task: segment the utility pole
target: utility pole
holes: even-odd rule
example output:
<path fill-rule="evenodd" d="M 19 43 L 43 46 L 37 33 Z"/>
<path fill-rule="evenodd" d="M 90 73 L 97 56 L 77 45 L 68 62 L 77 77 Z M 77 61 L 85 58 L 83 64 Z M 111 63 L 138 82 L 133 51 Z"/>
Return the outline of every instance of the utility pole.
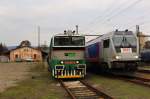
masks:
<path fill-rule="evenodd" d="M 78 25 L 76 25 L 76 34 L 78 34 Z"/>
<path fill-rule="evenodd" d="M 38 26 L 38 48 L 40 48 L 40 26 Z"/>
<path fill-rule="evenodd" d="M 140 32 L 139 25 L 136 25 L 136 31 L 138 39 L 139 45 L 139 55 L 141 50 L 140 37 Z"/>

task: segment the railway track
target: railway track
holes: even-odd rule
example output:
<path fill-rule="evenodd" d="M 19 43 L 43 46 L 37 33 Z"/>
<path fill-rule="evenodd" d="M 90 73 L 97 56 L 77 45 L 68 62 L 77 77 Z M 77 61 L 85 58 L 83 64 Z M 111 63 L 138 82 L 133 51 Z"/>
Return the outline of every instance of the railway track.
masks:
<path fill-rule="evenodd" d="M 59 81 L 61 84 L 65 89 L 68 93 L 71 98 L 74 99 L 113 99 L 112 97 L 106 94 L 105 93 L 98 90 L 90 85 L 84 81 L 80 80 L 76 81 L 65 81 L 59 80 Z"/>
<path fill-rule="evenodd" d="M 140 69 L 136 71 L 139 71 L 137 72 L 146 73 L 150 73 L 150 70 Z"/>
<path fill-rule="evenodd" d="M 122 75 L 115 73 L 111 73 L 112 75 L 118 77 L 118 79 L 119 79 L 130 82 L 137 84 L 144 85 L 142 86 L 150 87 L 150 75 L 146 76 L 148 75 L 145 76 L 145 74 L 136 73 L 131 75 Z"/>
<path fill-rule="evenodd" d="M 141 72 L 143 73 L 139 72 L 141 73 L 138 72 L 136 73 L 134 74 L 136 75 L 130 76 L 134 79 L 129 80 L 132 82 L 143 85 L 149 87 L 150 87 L 150 74 L 148 74 L 144 72 L 145 73 Z"/>
<path fill-rule="evenodd" d="M 148 87 L 150 87 L 150 82 L 144 81 L 137 79 L 126 79 L 127 81 L 135 83 L 141 85 Z"/>

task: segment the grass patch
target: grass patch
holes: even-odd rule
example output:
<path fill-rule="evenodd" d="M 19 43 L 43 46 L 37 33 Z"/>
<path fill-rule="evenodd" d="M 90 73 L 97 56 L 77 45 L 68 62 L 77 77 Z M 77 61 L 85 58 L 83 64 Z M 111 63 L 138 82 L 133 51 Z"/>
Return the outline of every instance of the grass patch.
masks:
<path fill-rule="evenodd" d="M 30 71 L 31 73 L 29 74 L 29 78 L 23 81 L 18 83 L 18 86 L 9 88 L 5 91 L 1 93 L 0 94 L 0 99 L 66 99 L 67 97 L 65 96 L 66 94 L 63 88 L 61 88 L 57 81 L 53 79 L 51 79 L 51 77 L 49 73 L 45 67 L 44 63 L 34 63 Z"/>
<path fill-rule="evenodd" d="M 118 80 L 105 77 L 98 75 L 92 75 L 94 74 L 90 75 L 93 77 L 88 78 L 88 81 L 98 87 L 102 90 L 103 90 L 108 93 L 108 94 L 112 96 L 116 99 L 150 99 L 150 93 L 149 95 L 150 89 L 150 88 L 145 87 L 131 83 L 122 81 L 123 80 Z"/>

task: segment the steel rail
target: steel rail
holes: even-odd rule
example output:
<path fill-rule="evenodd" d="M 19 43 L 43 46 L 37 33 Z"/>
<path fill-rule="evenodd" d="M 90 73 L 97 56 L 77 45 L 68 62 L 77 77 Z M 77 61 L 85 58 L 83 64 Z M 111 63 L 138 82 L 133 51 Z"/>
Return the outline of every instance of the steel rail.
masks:
<path fill-rule="evenodd" d="M 136 71 L 143 73 L 150 73 L 150 70 L 140 69 L 139 69 Z"/>
<path fill-rule="evenodd" d="M 113 74 L 115 73 L 111 73 L 111 76 L 114 76 L 119 77 L 115 79 L 118 79 L 130 82 L 141 85 L 146 87 L 150 87 L 150 79 L 144 78 L 145 77 L 140 77 L 132 75 L 133 76 L 129 75 L 117 75 L 117 73 Z M 112 78 L 113 77 L 111 77 L 111 78 Z"/>
<path fill-rule="evenodd" d="M 79 81 L 81 82 L 85 85 L 90 89 L 99 95 L 103 96 L 104 98 L 105 99 L 114 99 L 112 97 L 97 89 L 92 86 L 86 82 L 82 80 Z"/>
<path fill-rule="evenodd" d="M 71 82 L 70 80 L 69 84 L 68 82 L 62 82 L 64 81 L 60 80 L 59 81 L 64 89 L 65 89 L 71 98 L 72 99 L 115 99 L 113 98 L 112 97 L 97 89 L 93 87 L 89 84 L 86 82 L 82 80 L 74 81 Z M 68 86 L 67 84 L 68 83 Z"/>
<path fill-rule="evenodd" d="M 67 92 L 72 99 L 76 99 L 76 98 L 72 93 L 64 84 L 62 80 L 59 80 L 59 81 L 62 86 Z"/>

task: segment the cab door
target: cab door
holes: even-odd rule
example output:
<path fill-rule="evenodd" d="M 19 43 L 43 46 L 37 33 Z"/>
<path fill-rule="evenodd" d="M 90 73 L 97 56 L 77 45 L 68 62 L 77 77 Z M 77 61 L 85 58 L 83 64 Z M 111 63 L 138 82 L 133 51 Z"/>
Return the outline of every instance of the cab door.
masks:
<path fill-rule="evenodd" d="M 111 57 L 110 53 L 111 55 L 110 48 L 110 39 L 109 38 L 104 40 L 103 41 L 103 51 L 102 55 L 103 53 L 103 58 L 104 62 L 108 62 L 109 60 L 110 55 Z"/>

